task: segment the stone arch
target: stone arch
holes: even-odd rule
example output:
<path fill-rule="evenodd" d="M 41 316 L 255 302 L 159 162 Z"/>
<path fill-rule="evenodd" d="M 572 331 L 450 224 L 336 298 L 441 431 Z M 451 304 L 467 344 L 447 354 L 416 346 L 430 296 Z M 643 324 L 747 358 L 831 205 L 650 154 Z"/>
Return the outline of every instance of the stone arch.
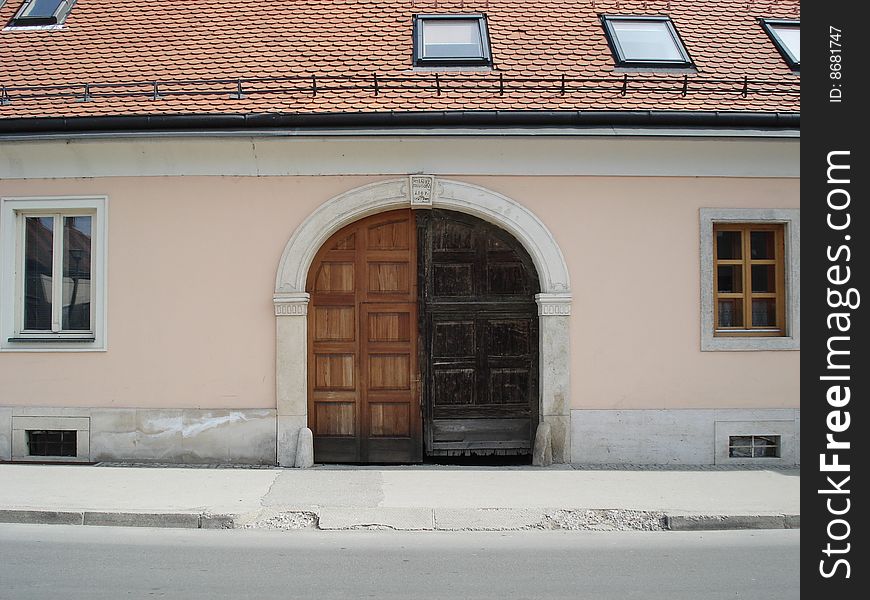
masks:
<path fill-rule="evenodd" d="M 284 466 L 294 466 L 299 429 L 307 427 L 306 349 L 308 293 L 304 292 L 307 273 L 318 250 L 331 235 L 343 227 L 369 215 L 399 208 L 441 208 L 469 214 L 490 222 L 513 235 L 528 251 L 538 272 L 542 292 L 536 296 L 540 321 L 540 422 L 549 424 L 551 429 L 554 461 L 570 462 L 570 369 L 568 323 L 571 305 L 570 281 L 564 256 L 550 231 L 531 210 L 506 196 L 473 184 L 428 176 L 410 176 L 409 178 L 385 180 L 356 188 L 330 199 L 309 215 L 290 237 L 280 260 L 273 299 L 276 317 L 276 383 L 278 426 L 278 463 Z"/>
<path fill-rule="evenodd" d="M 438 178 L 435 182 L 430 204 L 416 206 L 409 201 L 409 179 L 396 179 L 378 182 L 357 188 L 336 196 L 319 207 L 298 227 L 289 240 L 282 255 L 276 279 L 276 294 L 304 292 L 307 273 L 316 252 L 331 235 L 343 227 L 369 215 L 399 208 L 443 208 L 473 215 L 499 226 L 517 238 L 531 255 L 539 274 L 542 293 L 567 293 L 570 288 L 569 276 L 563 254 L 549 230 L 528 208 L 507 197 L 482 187 L 463 182 Z"/>

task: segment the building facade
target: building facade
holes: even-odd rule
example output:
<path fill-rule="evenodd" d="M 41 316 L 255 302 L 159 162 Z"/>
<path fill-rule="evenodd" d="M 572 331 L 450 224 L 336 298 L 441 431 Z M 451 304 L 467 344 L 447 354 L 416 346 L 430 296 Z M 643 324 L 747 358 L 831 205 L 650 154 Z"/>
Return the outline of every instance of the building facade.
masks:
<path fill-rule="evenodd" d="M 521 11 L 512 2 L 315 2 L 254 15 L 251 2 L 180 8 L 160 1 L 123 13 L 121 3 L 77 1 L 43 16 L 32 1 L 1 6 L 3 53 L 61 57 L 15 64 L 0 104 L 0 460 L 129 461 L 295 464 L 300 430 L 311 428 L 317 462 L 411 463 L 443 456 L 530 454 L 543 424 L 555 463 L 792 464 L 799 461 L 799 7 L 796 3 L 532 2 Z M 577 31 L 562 20 L 568 11 L 576 13 Z M 537 26 L 524 25 L 526 10 L 537 15 Z M 217 33 L 203 39 L 206 16 Z"/>

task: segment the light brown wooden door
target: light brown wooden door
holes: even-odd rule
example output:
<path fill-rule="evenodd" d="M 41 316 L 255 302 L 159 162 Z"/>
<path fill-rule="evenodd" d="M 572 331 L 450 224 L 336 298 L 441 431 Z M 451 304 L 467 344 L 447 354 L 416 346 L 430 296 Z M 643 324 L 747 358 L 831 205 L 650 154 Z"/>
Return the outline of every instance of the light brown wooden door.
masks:
<path fill-rule="evenodd" d="M 407 209 L 372 216 L 344 228 L 332 236 L 319 251 L 309 271 L 307 290 L 310 294 L 308 358 L 309 374 L 309 423 L 314 433 L 315 460 L 319 462 L 356 462 L 399 463 L 422 461 L 422 424 L 417 361 L 417 314 L 416 231 L 411 211 Z"/>

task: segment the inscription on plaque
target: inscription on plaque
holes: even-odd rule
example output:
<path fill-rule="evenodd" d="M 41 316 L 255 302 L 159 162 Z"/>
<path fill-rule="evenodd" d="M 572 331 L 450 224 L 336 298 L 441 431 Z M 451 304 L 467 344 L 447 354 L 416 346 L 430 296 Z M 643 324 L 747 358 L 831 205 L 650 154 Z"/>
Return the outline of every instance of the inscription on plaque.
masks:
<path fill-rule="evenodd" d="M 432 207 L 432 197 L 435 184 L 435 176 L 413 175 L 410 178 L 410 198 L 412 207 Z"/>

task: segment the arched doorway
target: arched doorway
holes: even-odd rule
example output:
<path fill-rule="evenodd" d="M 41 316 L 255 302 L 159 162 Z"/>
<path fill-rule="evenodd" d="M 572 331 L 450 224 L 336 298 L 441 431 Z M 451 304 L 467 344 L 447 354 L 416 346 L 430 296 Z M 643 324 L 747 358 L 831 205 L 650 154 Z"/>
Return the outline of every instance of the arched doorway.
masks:
<path fill-rule="evenodd" d="M 551 426 L 554 462 L 570 462 L 570 362 L 569 323 L 571 308 L 571 294 L 567 266 L 556 240 L 541 220 L 527 207 L 503 195 L 483 187 L 459 181 L 430 177 L 431 196 L 421 198 L 414 191 L 413 182 L 422 176 L 384 180 L 350 190 L 325 202 L 300 224 L 287 242 L 278 267 L 273 301 L 276 320 L 276 403 L 278 419 L 277 461 L 280 465 L 293 466 L 296 458 L 297 440 L 301 429 L 309 426 L 308 390 L 309 372 L 313 366 L 308 364 L 309 294 L 305 291 L 308 275 L 315 256 L 330 237 L 341 229 L 366 217 L 393 210 L 411 208 L 413 213 L 434 209 L 450 210 L 477 217 L 511 234 L 527 252 L 533 263 L 539 279 L 540 291 L 534 298 L 537 306 L 539 362 L 538 367 L 538 420 Z"/>
<path fill-rule="evenodd" d="M 314 436 L 316 462 L 408 463 L 422 460 L 423 455 L 436 456 L 530 454 L 538 412 L 538 341 L 535 296 L 539 291 L 538 276 L 529 254 L 513 236 L 484 220 L 453 211 L 403 209 L 365 217 L 332 235 L 314 257 L 305 288 L 310 295 L 308 330 L 308 420 Z"/>

